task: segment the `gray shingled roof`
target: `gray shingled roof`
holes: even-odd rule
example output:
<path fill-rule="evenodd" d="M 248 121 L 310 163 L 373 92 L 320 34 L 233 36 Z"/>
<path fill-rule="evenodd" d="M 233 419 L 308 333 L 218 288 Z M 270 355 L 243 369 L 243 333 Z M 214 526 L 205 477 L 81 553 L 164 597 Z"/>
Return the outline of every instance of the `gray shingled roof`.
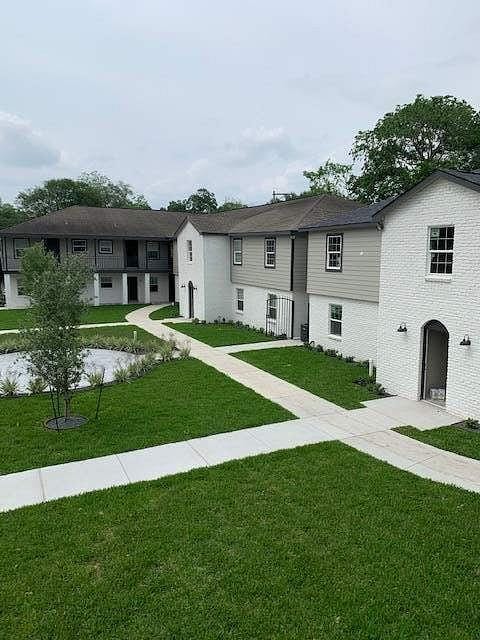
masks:
<path fill-rule="evenodd" d="M 168 238 L 173 237 L 176 231 L 187 215 L 182 212 L 169 212 L 161 210 L 145 210 L 73 206 L 68 208 L 20 223 L 1 231 L 1 235 L 10 236 L 34 236 L 107 237 L 158 238 Z"/>

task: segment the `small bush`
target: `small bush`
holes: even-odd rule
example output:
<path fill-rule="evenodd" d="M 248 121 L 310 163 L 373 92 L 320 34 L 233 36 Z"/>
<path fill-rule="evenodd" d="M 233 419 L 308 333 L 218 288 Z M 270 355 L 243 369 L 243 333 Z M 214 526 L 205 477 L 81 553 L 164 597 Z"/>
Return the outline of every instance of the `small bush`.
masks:
<path fill-rule="evenodd" d="M 124 367 L 119 365 L 114 369 L 113 374 L 113 378 L 115 382 L 119 383 L 123 383 L 128 382 L 129 378 L 129 372 L 127 367 Z"/>
<path fill-rule="evenodd" d="M 181 345 L 178 350 L 179 354 L 180 359 L 185 359 L 189 357 L 191 352 L 191 346 L 189 342 L 188 341 Z"/>
<path fill-rule="evenodd" d="M 19 387 L 18 376 L 10 373 L 7 373 L 5 377 L 0 381 L 0 395 L 12 397 L 19 393 Z"/>
<path fill-rule="evenodd" d="M 166 362 L 172 360 L 173 356 L 173 348 L 171 344 L 167 342 L 166 342 L 160 346 L 159 350 L 159 354 L 162 360 L 162 361 Z"/>
<path fill-rule="evenodd" d="M 323 353 L 324 351 L 324 347 L 320 344 L 316 346 L 316 351 L 320 353 Z"/>
<path fill-rule="evenodd" d="M 343 358 L 346 363 L 353 363 L 354 361 L 354 357 L 352 356 L 347 356 Z"/>
<path fill-rule="evenodd" d="M 166 341 L 166 342 L 170 347 L 172 349 L 172 353 L 176 348 L 176 341 L 174 336 L 173 333 L 170 333 L 168 338 Z"/>
<path fill-rule="evenodd" d="M 200 320 L 199 319 L 195 317 L 195 318 L 192 319 L 192 323 L 195 324 L 201 323 L 200 322 Z"/>
<path fill-rule="evenodd" d="M 337 357 L 338 355 L 338 354 L 337 350 L 333 349 L 325 349 L 324 351 L 325 355 L 329 356 L 330 357 Z"/>
<path fill-rule="evenodd" d="M 28 393 L 33 395 L 38 394 L 45 392 L 47 388 L 47 384 L 43 378 L 37 376 L 30 378 L 27 384 L 27 389 Z"/>
<path fill-rule="evenodd" d="M 477 420 L 473 418 L 468 418 L 464 421 L 463 426 L 469 429 L 475 430 L 479 430 L 480 428 L 480 422 Z"/>
<path fill-rule="evenodd" d="M 86 377 L 90 386 L 93 387 L 97 387 L 101 385 L 104 379 L 104 368 L 100 369 L 94 370 L 88 373 L 86 373 Z"/>

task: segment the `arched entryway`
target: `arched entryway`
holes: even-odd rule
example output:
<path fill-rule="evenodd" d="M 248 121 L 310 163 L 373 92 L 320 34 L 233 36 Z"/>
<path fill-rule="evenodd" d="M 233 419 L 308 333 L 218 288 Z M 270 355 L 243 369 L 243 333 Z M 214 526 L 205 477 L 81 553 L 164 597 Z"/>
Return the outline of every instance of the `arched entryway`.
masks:
<path fill-rule="evenodd" d="M 441 405 L 445 404 L 447 381 L 449 333 L 445 326 L 440 322 L 436 320 L 431 320 L 424 325 L 423 332 L 422 380 L 421 393 L 421 398 Z"/>
<path fill-rule="evenodd" d="M 194 318 L 194 287 L 192 281 L 189 281 L 188 286 L 188 317 L 190 318 Z"/>

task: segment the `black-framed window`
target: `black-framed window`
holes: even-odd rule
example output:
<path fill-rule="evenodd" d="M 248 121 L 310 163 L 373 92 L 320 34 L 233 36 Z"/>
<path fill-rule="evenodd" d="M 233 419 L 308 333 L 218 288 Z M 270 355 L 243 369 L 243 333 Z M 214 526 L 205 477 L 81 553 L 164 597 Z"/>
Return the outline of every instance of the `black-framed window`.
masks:
<path fill-rule="evenodd" d="M 429 273 L 433 275 L 451 275 L 453 267 L 454 231 L 454 226 L 444 226 L 442 227 L 431 227 L 429 231 Z"/>
<path fill-rule="evenodd" d="M 264 245 L 264 264 L 265 268 L 276 268 L 276 238 L 268 237 L 270 238 L 265 238 Z"/>
<path fill-rule="evenodd" d="M 242 288 L 237 288 L 236 291 L 236 309 L 239 313 L 244 311 L 244 289 Z"/>
<path fill-rule="evenodd" d="M 187 262 L 193 262 L 193 244 L 192 240 L 187 240 L 186 243 L 186 254 Z"/>
<path fill-rule="evenodd" d="M 271 320 L 276 320 L 277 318 L 277 296 L 278 295 L 269 293 L 267 299 L 267 318 Z"/>
<path fill-rule="evenodd" d="M 150 283 L 149 288 L 150 292 L 158 292 L 158 277 L 156 276 L 150 276 Z"/>
<path fill-rule="evenodd" d="M 234 238 L 232 242 L 232 246 L 233 262 L 234 265 L 242 265 L 243 259 L 243 245 L 242 238 Z"/>
<path fill-rule="evenodd" d="M 343 253 L 343 234 L 326 234 L 326 258 L 325 269 L 328 271 L 342 271 Z"/>
<path fill-rule="evenodd" d="M 110 240 L 99 239 L 98 242 L 98 253 L 101 254 L 113 254 L 113 242 L 114 241 Z"/>
<path fill-rule="evenodd" d="M 13 243 L 14 258 L 19 259 L 21 258 L 25 249 L 29 247 L 29 242 L 28 238 L 14 238 Z"/>
<path fill-rule="evenodd" d="M 148 241 L 147 244 L 146 248 L 147 252 L 147 259 L 154 260 L 159 260 L 160 258 L 160 246 L 159 242 L 155 241 Z"/>
<path fill-rule="evenodd" d="M 329 334 L 336 336 L 342 336 L 342 316 L 343 312 L 342 305 L 334 304 L 329 304 Z"/>
<path fill-rule="evenodd" d="M 113 278 L 110 276 L 100 276 L 100 287 L 103 288 L 107 288 L 112 289 L 113 287 Z"/>
<path fill-rule="evenodd" d="M 71 244 L 72 249 L 72 253 L 86 253 L 87 251 L 87 240 L 85 239 L 72 239 Z"/>

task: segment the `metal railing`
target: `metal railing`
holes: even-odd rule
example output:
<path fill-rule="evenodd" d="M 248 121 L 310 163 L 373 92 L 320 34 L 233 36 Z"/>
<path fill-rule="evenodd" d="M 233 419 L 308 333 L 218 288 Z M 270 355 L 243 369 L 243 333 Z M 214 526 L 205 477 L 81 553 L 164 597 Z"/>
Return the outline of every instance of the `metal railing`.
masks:
<path fill-rule="evenodd" d="M 148 258 L 139 256 L 137 260 L 132 260 L 132 257 L 128 258 L 123 256 L 106 255 L 84 256 L 80 254 L 75 254 L 83 258 L 88 267 L 95 271 L 134 271 L 136 270 L 158 272 L 167 272 L 172 271 L 172 260 L 168 257 L 164 257 L 157 259 Z M 21 271 L 21 259 L 7 256 L 7 259 L 2 259 L 2 267 L 4 271 Z M 65 254 L 62 254 L 59 259 L 65 258 Z"/>

